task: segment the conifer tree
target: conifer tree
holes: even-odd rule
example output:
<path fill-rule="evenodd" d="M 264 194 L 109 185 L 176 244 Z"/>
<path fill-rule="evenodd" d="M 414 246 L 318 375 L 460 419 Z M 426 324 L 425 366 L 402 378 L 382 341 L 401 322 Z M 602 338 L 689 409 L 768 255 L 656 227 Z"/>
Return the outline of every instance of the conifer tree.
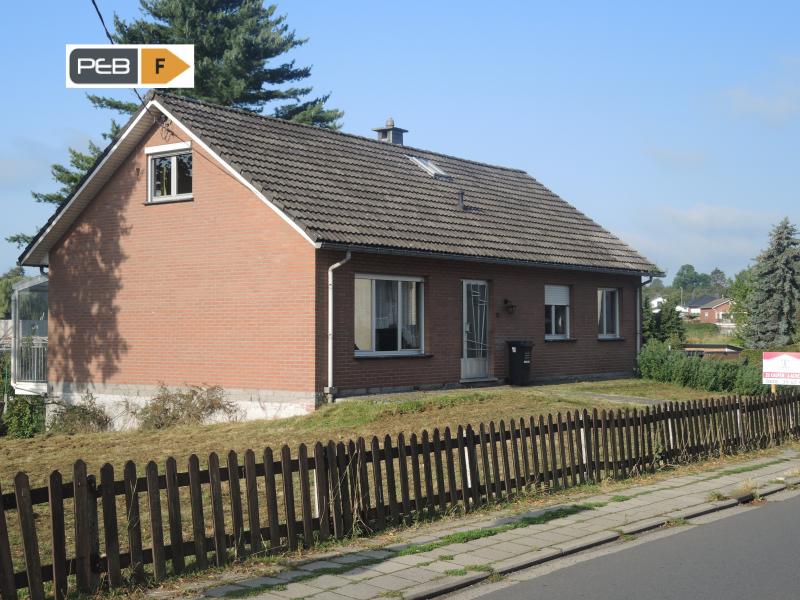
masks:
<path fill-rule="evenodd" d="M 798 308 L 800 304 L 800 242 L 797 228 L 785 217 L 771 232 L 769 246 L 756 260 L 753 271 L 752 284 L 753 288 L 748 298 L 747 317 L 747 326 L 744 332 L 745 344 L 755 348 L 775 348 L 791 344 L 798 333 L 797 329 Z"/>
<path fill-rule="evenodd" d="M 311 67 L 297 66 L 294 60 L 284 59 L 286 53 L 306 43 L 307 38 L 298 38 L 274 5 L 264 6 L 262 0 L 139 0 L 142 17 L 127 22 L 115 15 L 112 37 L 118 44 L 195 44 L 195 87 L 191 89 L 175 89 L 175 93 L 220 104 L 258 112 L 271 112 L 272 116 L 290 121 L 338 129 L 342 111 L 325 107 L 329 94 L 313 98 L 311 86 L 299 85 L 311 75 Z M 69 165 L 55 164 L 50 170 L 59 187 L 56 191 L 47 193 L 32 192 L 36 202 L 63 204 L 103 150 L 91 141 L 86 153 L 70 148 Z M 93 107 L 115 111 L 126 120 L 139 108 L 139 103 L 96 95 L 87 95 Z M 113 119 L 109 130 L 103 137 L 109 142 L 115 140 L 122 125 Z M 25 246 L 33 236 L 18 234 L 5 239 L 20 247 Z"/>

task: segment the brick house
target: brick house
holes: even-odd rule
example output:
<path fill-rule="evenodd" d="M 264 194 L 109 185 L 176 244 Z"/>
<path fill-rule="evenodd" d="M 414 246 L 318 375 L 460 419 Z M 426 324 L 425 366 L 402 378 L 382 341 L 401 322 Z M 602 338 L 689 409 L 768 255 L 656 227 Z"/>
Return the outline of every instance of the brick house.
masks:
<path fill-rule="evenodd" d="M 730 315 L 731 311 L 732 303 L 730 299 L 722 298 L 716 298 L 703 304 L 700 308 L 699 320 L 704 323 L 725 324 L 730 323 L 731 319 Z"/>
<path fill-rule="evenodd" d="M 389 121 L 375 140 L 279 120 L 157 92 L 125 127 L 118 141 L 103 154 L 69 201 L 56 212 L 20 257 L 20 265 L 41 267 L 48 274 L 47 375 L 38 390 L 71 402 L 87 390 L 110 406 L 147 398 L 157 384 L 221 384 L 251 418 L 306 414 L 326 399 L 373 392 L 503 382 L 507 372 L 506 340 L 530 340 L 535 344 L 531 381 L 632 374 L 641 336 L 640 294 L 643 277 L 659 272 L 648 260 L 525 173 L 404 146 L 402 130 Z M 25 390 L 25 378 L 17 371 L 16 383 Z"/>

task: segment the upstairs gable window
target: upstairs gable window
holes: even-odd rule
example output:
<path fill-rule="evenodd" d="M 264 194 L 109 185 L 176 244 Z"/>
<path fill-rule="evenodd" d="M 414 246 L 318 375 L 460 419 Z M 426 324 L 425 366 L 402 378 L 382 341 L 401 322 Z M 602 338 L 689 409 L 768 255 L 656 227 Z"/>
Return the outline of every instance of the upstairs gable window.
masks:
<path fill-rule="evenodd" d="M 148 202 L 153 203 L 192 199 L 192 155 L 189 143 L 180 143 L 145 148 L 145 152 L 148 158 Z"/>

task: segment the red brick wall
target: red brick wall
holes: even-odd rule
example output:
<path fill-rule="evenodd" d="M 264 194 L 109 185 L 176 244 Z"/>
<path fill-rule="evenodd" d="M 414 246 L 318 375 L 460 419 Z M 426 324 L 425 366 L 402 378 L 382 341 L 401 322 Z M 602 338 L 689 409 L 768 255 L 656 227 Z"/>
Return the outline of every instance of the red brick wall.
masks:
<path fill-rule="evenodd" d="M 701 308 L 699 320 L 705 323 L 718 323 L 718 316 L 720 316 L 724 313 L 729 313 L 731 309 L 731 305 L 729 301 L 713 309 L 707 308 Z"/>
<path fill-rule="evenodd" d="M 146 205 L 147 170 L 143 147 L 178 141 L 182 136 L 165 138 L 157 129 L 135 150 L 50 253 L 50 337 L 49 374 L 51 382 L 126 384 L 220 384 L 227 388 L 270 389 L 314 392 L 316 383 L 312 347 L 316 330 L 314 265 L 315 248 L 196 145 L 193 149 L 193 202 Z"/>
<path fill-rule="evenodd" d="M 489 281 L 491 358 L 493 374 L 501 379 L 507 374 L 506 340 L 521 339 L 534 341 L 532 376 L 536 379 L 555 377 L 624 372 L 631 373 L 635 360 L 636 287 L 639 281 L 636 277 L 429 259 L 354 253 L 352 261 L 335 271 L 335 360 L 334 385 L 341 390 L 365 388 L 457 383 L 460 379 L 462 279 L 483 279 Z M 355 273 L 388 274 L 425 277 L 425 348 L 428 358 L 357 359 L 353 355 L 353 290 Z M 571 336 L 575 341 L 546 342 L 544 338 L 544 284 L 571 285 Z M 620 321 L 621 341 L 597 341 L 597 287 L 621 288 Z M 344 252 L 320 251 L 317 265 L 318 310 L 323 311 L 326 295 L 328 266 L 344 257 Z M 326 386 L 326 324 L 320 317 L 318 332 L 318 387 Z M 515 314 L 509 315 L 502 308 L 504 298 L 517 306 Z"/>

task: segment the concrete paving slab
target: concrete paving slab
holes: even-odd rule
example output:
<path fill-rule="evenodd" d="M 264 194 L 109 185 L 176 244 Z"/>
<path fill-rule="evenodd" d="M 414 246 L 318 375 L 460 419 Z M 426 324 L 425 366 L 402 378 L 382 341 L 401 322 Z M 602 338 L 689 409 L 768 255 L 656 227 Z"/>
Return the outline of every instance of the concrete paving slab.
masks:
<path fill-rule="evenodd" d="M 415 584 L 415 582 L 409 580 L 392 574 L 384 574 L 369 580 L 370 584 L 388 591 L 399 591 L 409 587 Z"/>
<path fill-rule="evenodd" d="M 270 593 L 273 593 L 284 598 L 295 599 L 304 598 L 325 591 L 320 588 L 313 587 L 305 583 L 299 582 L 288 583 L 285 590 L 276 590 Z"/>
<path fill-rule="evenodd" d="M 225 596 L 230 593 L 237 592 L 241 592 L 246 588 L 233 584 L 225 585 L 205 590 L 204 595 L 205 597 L 216 598 L 220 598 Z"/>
<path fill-rule="evenodd" d="M 368 600 L 380 597 L 384 594 L 386 590 L 375 586 L 373 586 L 366 582 L 361 582 L 357 583 L 350 583 L 347 585 L 336 589 L 336 593 L 342 596 L 356 600 Z"/>

